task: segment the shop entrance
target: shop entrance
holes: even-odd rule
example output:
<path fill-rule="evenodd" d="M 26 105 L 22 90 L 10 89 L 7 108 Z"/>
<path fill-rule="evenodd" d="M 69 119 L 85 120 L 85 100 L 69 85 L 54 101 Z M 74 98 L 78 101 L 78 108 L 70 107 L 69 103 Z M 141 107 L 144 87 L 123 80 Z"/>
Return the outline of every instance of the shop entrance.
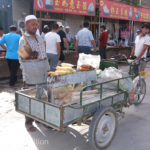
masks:
<path fill-rule="evenodd" d="M 42 20 L 42 30 L 44 27 L 44 25 L 48 25 L 51 31 L 52 28 L 52 26 L 54 23 L 58 23 L 55 21 Z"/>

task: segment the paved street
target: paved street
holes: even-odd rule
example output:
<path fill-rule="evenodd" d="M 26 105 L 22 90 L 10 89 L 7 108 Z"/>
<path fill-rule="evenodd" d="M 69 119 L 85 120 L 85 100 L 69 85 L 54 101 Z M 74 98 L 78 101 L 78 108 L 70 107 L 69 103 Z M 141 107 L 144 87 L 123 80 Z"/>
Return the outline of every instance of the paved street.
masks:
<path fill-rule="evenodd" d="M 66 133 L 57 132 L 57 131 L 47 128 L 42 125 L 37 126 L 38 130 L 34 133 L 27 132 L 24 126 L 24 116 L 20 114 L 15 112 L 14 103 L 14 91 L 21 88 L 21 83 L 19 83 L 17 88 L 12 89 L 8 87 L 8 83 L 0 81 L 0 140 L 0 149 L 3 150 L 93 150 L 89 147 L 88 140 L 88 125 L 84 125 L 78 126 L 77 125 L 69 126 Z M 147 69 L 148 75 L 146 80 L 147 84 L 147 94 L 144 101 L 141 105 L 137 107 L 133 106 L 124 110 L 125 114 L 125 118 L 119 120 L 118 129 L 115 137 L 111 144 L 106 150 L 149 150 L 150 148 L 150 97 L 149 99 L 150 93 L 150 84 L 149 86 L 150 78 L 150 63 Z"/>

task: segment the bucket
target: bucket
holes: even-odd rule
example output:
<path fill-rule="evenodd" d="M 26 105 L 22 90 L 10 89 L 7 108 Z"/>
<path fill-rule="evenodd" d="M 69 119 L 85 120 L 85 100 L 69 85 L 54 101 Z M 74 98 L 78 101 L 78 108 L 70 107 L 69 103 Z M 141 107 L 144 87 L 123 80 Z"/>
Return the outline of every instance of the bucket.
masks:
<path fill-rule="evenodd" d="M 38 84 L 46 83 L 47 77 L 48 63 L 47 59 L 43 60 L 33 59 L 31 60 L 25 60 L 21 61 L 21 67 L 23 71 L 23 76 L 26 83 L 27 84 L 31 85 Z"/>

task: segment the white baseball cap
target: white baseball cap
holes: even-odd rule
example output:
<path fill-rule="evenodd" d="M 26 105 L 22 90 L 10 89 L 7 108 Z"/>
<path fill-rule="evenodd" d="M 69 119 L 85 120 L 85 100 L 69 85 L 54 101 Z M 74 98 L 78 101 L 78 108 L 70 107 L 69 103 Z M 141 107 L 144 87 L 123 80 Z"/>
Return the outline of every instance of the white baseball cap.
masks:
<path fill-rule="evenodd" d="M 25 23 L 30 20 L 37 20 L 37 17 L 34 15 L 29 15 L 25 17 Z"/>
<path fill-rule="evenodd" d="M 44 25 L 44 28 L 47 28 L 48 26 L 49 25 Z"/>
<path fill-rule="evenodd" d="M 67 26 L 64 28 L 69 29 L 70 29 L 70 26 Z"/>
<path fill-rule="evenodd" d="M 137 29 L 136 32 L 140 32 L 140 29 Z"/>
<path fill-rule="evenodd" d="M 64 27 L 62 23 L 63 22 L 57 22 L 58 26 L 60 27 Z"/>

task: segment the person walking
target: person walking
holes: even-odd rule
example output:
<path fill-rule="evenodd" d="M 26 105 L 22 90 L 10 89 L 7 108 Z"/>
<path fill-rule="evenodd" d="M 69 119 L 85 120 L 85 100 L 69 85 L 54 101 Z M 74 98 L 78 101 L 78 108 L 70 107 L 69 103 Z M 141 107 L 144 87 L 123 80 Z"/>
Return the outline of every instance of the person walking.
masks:
<path fill-rule="evenodd" d="M 0 27 L 0 41 L 4 35 L 3 30 L 3 29 L 4 28 Z M 1 45 L 0 47 L 0 51 L 2 51 L 6 50 L 6 48 L 3 44 L 3 48 Z"/>
<path fill-rule="evenodd" d="M 135 43 L 132 49 L 131 56 L 135 56 L 137 61 L 138 60 L 141 58 L 146 58 L 147 54 L 147 51 L 150 45 L 150 37 L 147 35 L 150 30 L 150 28 L 149 24 L 145 23 L 146 24 L 143 24 L 141 28 L 141 32 L 140 34 L 136 36 Z"/>
<path fill-rule="evenodd" d="M 100 44 L 99 45 L 99 51 L 101 58 L 102 59 L 106 59 L 106 47 L 108 39 L 108 31 L 107 33 L 106 28 L 103 24 L 101 27 L 100 25 L 100 29 L 101 33 L 99 37 Z"/>
<path fill-rule="evenodd" d="M 45 36 L 46 50 L 47 55 L 50 66 L 50 71 L 54 71 L 56 70 L 56 66 L 57 66 L 60 55 L 61 47 L 60 49 L 60 44 L 61 40 L 59 35 L 57 34 L 59 26 L 57 25 L 59 24 L 53 24 L 52 29 L 52 31 L 47 33 Z"/>
<path fill-rule="evenodd" d="M 61 40 L 60 47 L 61 45 L 61 50 L 59 60 L 60 62 L 59 63 L 63 62 L 65 59 L 64 51 L 66 48 L 67 52 L 69 52 L 69 48 L 66 36 L 65 32 L 63 30 L 63 26 L 61 22 L 58 22 L 59 28 L 58 35 L 60 36 Z"/>
<path fill-rule="evenodd" d="M 41 37 L 40 35 L 36 34 L 36 33 L 38 26 L 38 22 L 36 16 L 32 15 L 29 15 L 25 17 L 25 27 L 26 31 L 25 33 L 26 39 L 32 50 L 32 52 L 37 52 L 38 54 L 37 58 L 35 58 L 39 61 L 43 61 L 47 59 L 47 57 L 45 47 L 44 41 Z M 36 131 L 36 129 L 33 125 L 33 119 L 26 116 L 25 119 L 25 125 L 28 131 Z M 46 84 L 38 84 L 36 88 L 37 89 L 36 96 L 37 99 L 41 99 L 41 97 L 43 93 L 43 89 L 46 89 Z M 25 70 L 23 66 L 24 61 L 26 61 L 26 63 L 31 61 L 31 59 L 28 59 L 24 60 L 20 58 L 20 63 L 23 75 L 23 79 L 26 83 L 26 77 L 27 75 Z M 20 40 L 19 47 L 22 48 L 26 43 L 23 35 Z M 46 75 L 42 81 L 46 83 Z M 46 68 L 44 73 L 42 74 L 47 74 L 47 68 Z M 29 65 L 29 69 L 31 68 Z M 44 66 L 44 68 L 46 67 L 48 66 Z M 36 63 L 36 61 L 33 62 Z M 30 76 L 27 77 L 30 78 Z M 32 76 L 31 78 L 33 78 Z M 37 64 L 38 66 L 38 63 Z"/>
<path fill-rule="evenodd" d="M 84 22 L 83 27 L 77 34 L 76 37 L 76 42 L 75 46 L 76 48 L 76 52 L 80 53 L 91 54 L 91 42 L 94 48 L 95 53 L 96 51 L 96 44 L 94 40 L 94 38 L 91 31 L 89 30 L 90 24 L 88 22 Z"/>
<path fill-rule="evenodd" d="M 7 34 L 3 36 L 1 40 L 0 41 L 1 46 L 5 49 L 6 47 L 4 45 L 5 43 L 7 47 L 6 56 L 7 61 L 10 73 L 10 79 L 9 84 L 10 86 L 14 86 L 17 81 L 17 74 L 19 67 L 18 55 L 17 52 L 19 48 L 19 41 L 21 36 L 15 32 L 17 32 L 17 30 L 16 26 L 12 25 L 9 27 L 10 33 Z"/>
<path fill-rule="evenodd" d="M 70 27 L 68 26 L 66 26 L 65 29 L 66 38 L 68 43 L 70 44 L 73 40 L 72 35 L 70 29 Z"/>
<path fill-rule="evenodd" d="M 43 32 L 41 34 L 42 39 L 45 40 L 45 36 L 49 31 L 50 33 L 50 29 L 48 25 L 44 25 Z"/>

